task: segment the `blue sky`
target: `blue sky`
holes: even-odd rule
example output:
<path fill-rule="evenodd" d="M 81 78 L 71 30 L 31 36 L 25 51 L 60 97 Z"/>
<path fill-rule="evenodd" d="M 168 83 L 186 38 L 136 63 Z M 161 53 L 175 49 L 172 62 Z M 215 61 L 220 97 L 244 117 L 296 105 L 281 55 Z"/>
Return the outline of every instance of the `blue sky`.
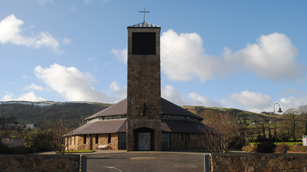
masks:
<path fill-rule="evenodd" d="M 0 4 L 0 70 L 1 74 L 0 95 L 0 101 L 18 100 L 39 101 L 91 101 L 107 103 L 114 103 L 126 97 L 127 74 L 126 52 L 127 44 L 127 26 L 143 22 L 143 14 L 139 13 L 145 7 L 150 13 L 146 15 L 146 22 L 161 26 L 161 92 L 163 97 L 179 105 L 195 105 L 213 107 L 230 107 L 257 112 L 273 110 L 273 105 L 276 101 L 281 104 L 283 110 L 307 104 L 306 60 L 307 52 L 307 19 L 307 1 L 221 1 L 144 1 L 102 0 L 2 0 Z"/>

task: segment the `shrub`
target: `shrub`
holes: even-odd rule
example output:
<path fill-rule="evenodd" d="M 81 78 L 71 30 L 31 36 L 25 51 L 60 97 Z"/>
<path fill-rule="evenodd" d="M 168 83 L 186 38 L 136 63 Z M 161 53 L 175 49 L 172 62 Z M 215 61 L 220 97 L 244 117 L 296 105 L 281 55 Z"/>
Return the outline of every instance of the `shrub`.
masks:
<path fill-rule="evenodd" d="M 279 145 L 275 148 L 275 150 L 276 152 L 281 153 L 287 153 L 287 151 L 289 147 L 287 144 L 283 143 Z"/>
<path fill-rule="evenodd" d="M 28 148 L 22 145 L 23 146 L 9 147 L 7 145 L 0 142 L 0 154 L 26 154 L 36 152 L 37 150 L 32 148 Z"/>
<path fill-rule="evenodd" d="M 275 146 L 274 142 L 261 142 L 263 143 L 259 143 L 257 146 L 257 152 L 262 153 L 274 153 L 274 149 L 276 148 L 276 144 Z"/>
<path fill-rule="evenodd" d="M 256 152 L 256 147 L 255 149 L 254 143 L 253 145 L 249 145 L 242 147 L 242 150 L 246 152 Z"/>
<path fill-rule="evenodd" d="M 289 151 L 298 152 L 307 152 L 307 146 L 291 146 L 289 150 Z"/>

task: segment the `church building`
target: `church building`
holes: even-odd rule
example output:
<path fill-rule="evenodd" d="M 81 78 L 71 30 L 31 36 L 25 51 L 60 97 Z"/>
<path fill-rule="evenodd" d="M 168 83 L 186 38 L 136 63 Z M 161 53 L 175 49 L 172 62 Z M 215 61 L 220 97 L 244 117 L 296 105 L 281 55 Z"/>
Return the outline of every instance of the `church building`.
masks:
<path fill-rule="evenodd" d="M 85 119 L 87 123 L 65 135 L 66 149 L 71 150 L 88 150 L 105 149 L 114 150 L 125 149 L 128 151 L 150 151 L 173 150 L 196 149 L 202 148 L 202 141 L 205 132 L 209 132 L 210 128 L 202 123 L 202 118 L 180 107 L 165 99 L 161 98 L 160 49 L 160 35 L 161 27 L 148 23 L 144 22 L 127 27 L 128 33 L 127 94 L 127 98 Z"/>

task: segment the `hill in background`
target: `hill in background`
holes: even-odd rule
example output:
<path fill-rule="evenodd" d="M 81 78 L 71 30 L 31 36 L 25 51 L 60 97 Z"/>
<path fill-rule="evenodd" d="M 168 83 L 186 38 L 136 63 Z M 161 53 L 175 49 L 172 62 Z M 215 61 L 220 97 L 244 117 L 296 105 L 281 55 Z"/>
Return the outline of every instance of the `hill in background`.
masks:
<path fill-rule="evenodd" d="M 64 115 L 66 119 L 71 120 L 75 120 L 76 123 L 80 123 L 84 122 L 83 119 L 108 107 L 113 104 L 108 104 L 92 102 L 54 102 L 50 101 L 42 102 L 15 101 L 10 101 L 8 102 L 4 102 L 3 109 L 5 119 L 6 118 L 13 116 L 17 119 L 18 123 L 25 124 L 32 124 L 41 125 L 45 121 L 46 117 L 48 121 L 58 119 Z M 230 108 L 220 108 L 197 106 L 181 106 L 184 108 L 195 114 L 204 118 L 205 120 L 208 115 L 210 116 L 219 113 L 227 114 L 232 115 L 242 122 L 245 120 L 248 124 L 253 121 L 260 122 L 267 122 L 275 116 L 272 114 L 262 114 Z M 279 118 L 282 117 L 279 115 L 275 115 Z"/>
<path fill-rule="evenodd" d="M 4 118 L 9 118 L 7 117 L 13 116 L 17 119 L 18 123 L 25 124 L 32 124 L 41 125 L 45 121 L 46 117 L 49 122 L 53 120 L 58 119 L 64 115 L 65 115 L 65 119 L 74 120 L 78 123 L 83 121 L 83 119 L 110 106 L 112 104 L 97 103 L 93 102 L 53 102 L 49 101 L 45 102 L 39 102 L 17 101 L 11 101 L 7 102 L 4 102 L 3 108 Z"/>

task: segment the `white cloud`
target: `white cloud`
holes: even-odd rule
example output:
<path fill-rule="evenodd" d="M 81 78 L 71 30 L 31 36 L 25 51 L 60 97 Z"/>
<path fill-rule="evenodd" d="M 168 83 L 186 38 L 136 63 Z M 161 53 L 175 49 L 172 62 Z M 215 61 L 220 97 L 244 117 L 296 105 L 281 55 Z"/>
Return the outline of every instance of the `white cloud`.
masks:
<path fill-rule="evenodd" d="M 115 81 L 111 83 L 109 87 L 113 90 L 115 90 L 115 91 L 120 89 L 120 86 L 118 82 Z"/>
<path fill-rule="evenodd" d="M 292 108 L 297 108 L 299 106 L 303 105 L 307 105 L 307 96 L 305 95 L 306 96 L 298 97 L 291 96 L 287 98 L 281 98 L 280 103 L 282 110 L 284 113 L 287 109 Z"/>
<path fill-rule="evenodd" d="M 18 98 L 17 99 L 11 98 L 15 95 L 11 94 L 6 94 L 2 99 L 2 100 L 7 101 L 30 101 L 34 102 L 41 101 L 46 101 L 45 99 L 36 95 L 32 92 L 27 93 L 23 94 Z"/>
<path fill-rule="evenodd" d="M 44 88 L 43 87 L 32 83 L 31 85 L 27 86 L 25 86 L 24 90 L 37 90 L 42 91 L 46 89 Z"/>
<path fill-rule="evenodd" d="M 237 64 L 246 70 L 250 70 L 257 74 L 258 76 L 271 79 L 277 81 L 281 81 L 285 79 L 293 80 L 298 79 L 302 79 L 302 74 L 303 70 L 297 61 L 295 61 L 299 53 L 298 49 L 292 44 L 290 39 L 284 34 L 278 33 L 272 33 L 272 34 L 260 36 L 255 44 L 247 44 L 246 48 L 244 48 L 238 51 L 233 53 L 229 48 L 224 48 L 225 52 L 223 55 L 226 61 Z"/>
<path fill-rule="evenodd" d="M 47 32 L 41 32 L 37 35 L 36 36 L 28 37 L 22 35 L 20 27 L 22 26 L 24 22 L 22 20 L 18 19 L 12 14 L 11 14 L 0 22 L 0 43 L 4 44 L 9 43 L 11 43 L 17 45 L 24 45 L 28 47 L 38 48 L 43 47 L 48 47 L 52 48 L 55 53 L 62 53 L 59 49 L 60 45 L 58 41 L 54 38 Z"/>
<path fill-rule="evenodd" d="M 65 97 L 66 100 L 71 101 L 95 101 L 99 102 L 112 103 L 116 102 L 120 100 L 119 98 L 125 97 L 127 93 L 119 92 L 123 90 L 121 89 L 115 90 L 115 95 L 108 96 L 101 91 L 95 89 L 92 85 L 93 82 L 95 82 L 95 78 L 91 74 L 86 72 L 82 73 L 77 68 L 73 67 L 65 67 L 57 64 L 53 64 L 48 68 L 43 69 L 40 65 L 35 68 L 35 75 L 45 83 L 45 84 Z"/>
<path fill-rule="evenodd" d="M 271 112 L 274 110 L 273 107 L 274 103 L 278 103 L 280 104 L 283 111 L 284 111 L 290 108 L 295 108 L 298 106 L 307 104 L 307 96 L 305 95 L 298 97 L 291 96 L 289 97 L 284 97 L 282 98 L 278 101 L 273 100 L 269 95 L 260 93 L 261 92 L 251 92 L 247 90 L 243 91 L 239 92 L 241 93 L 233 93 L 229 95 L 230 99 L 226 101 L 224 100 L 228 104 L 232 104 L 232 107 L 236 106 L 232 103 L 236 103 L 239 104 L 240 108 L 243 109 L 250 111 L 259 113 L 262 111 L 267 111 Z M 276 113 L 277 111 L 277 105 L 276 107 Z"/>
<path fill-rule="evenodd" d="M 179 81 L 187 81 L 197 77 L 202 83 L 210 79 L 211 79 L 224 77 L 232 73 L 246 70 L 254 72 L 257 76 L 267 78 L 276 81 L 282 81 L 286 79 L 291 80 L 300 80 L 305 79 L 302 73 L 306 72 L 303 65 L 301 65 L 295 60 L 299 53 L 298 49 L 292 44 L 290 39 L 285 34 L 275 33 L 260 36 L 255 44 L 247 44 L 247 47 L 233 53 L 230 49 L 226 47 L 222 57 L 211 56 L 206 54 L 203 45 L 203 41 L 200 35 L 196 33 L 184 33 L 178 34 L 172 30 L 167 31 L 162 33 L 161 40 L 161 63 L 162 71 L 166 74 L 169 79 Z M 112 49 L 111 51 L 116 57 L 120 61 L 127 63 L 127 48 L 122 50 L 118 49 Z"/>
<path fill-rule="evenodd" d="M 84 0 L 84 3 L 87 4 L 92 1 L 90 0 Z"/>
<path fill-rule="evenodd" d="M 244 109 L 255 112 L 260 112 L 267 109 L 268 107 L 272 106 L 274 102 L 273 100 L 269 95 L 265 94 L 265 95 L 259 92 L 251 92 L 247 90 L 243 91 L 239 92 L 241 93 L 233 93 L 229 95 L 230 100 L 237 103 Z"/>
<path fill-rule="evenodd" d="M 179 35 L 172 30 L 167 30 L 169 31 L 163 33 L 161 37 L 161 59 L 162 71 L 172 80 L 185 81 L 190 80 L 196 77 L 202 82 L 217 77 L 222 77 L 229 73 L 232 69 L 231 65 L 226 64 L 224 60 L 221 58 L 205 54 L 205 50 L 203 46 L 203 41 L 200 35 L 196 33 L 182 33 Z"/>
<path fill-rule="evenodd" d="M 89 62 L 93 60 L 98 59 L 98 57 L 92 57 L 87 59 Z"/>
<path fill-rule="evenodd" d="M 212 101 L 207 98 L 206 96 L 202 96 L 193 92 L 187 94 L 187 98 L 186 99 L 182 97 L 177 89 L 170 85 L 166 85 L 161 91 L 161 96 L 166 99 L 176 104 L 181 106 L 186 105 L 200 106 L 215 107 L 222 107 L 221 103 Z"/>
<path fill-rule="evenodd" d="M 279 93 L 281 94 L 279 95 L 286 96 L 301 95 L 307 96 L 307 92 L 303 91 L 304 90 L 291 89 L 287 89 L 285 90 Z"/>
<path fill-rule="evenodd" d="M 71 11 L 77 11 L 78 9 L 76 7 L 72 6 L 70 8 Z"/>
<path fill-rule="evenodd" d="M 64 37 L 62 41 L 64 45 L 67 45 L 72 43 L 72 41 L 68 38 Z"/>
<path fill-rule="evenodd" d="M 41 4 L 44 4 L 48 2 L 53 3 L 53 0 L 39 0 L 37 1 Z"/>
<path fill-rule="evenodd" d="M 122 50 L 118 49 L 113 49 L 112 48 L 111 53 L 115 55 L 118 60 L 122 62 L 127 63 L 127 48 L 126 48 Z"/>
<path fill-rule="evenodd" d="M 110 0 L 102 0 L 101 2 L 101 6 L 102 5 L 108 2 Z"/>

